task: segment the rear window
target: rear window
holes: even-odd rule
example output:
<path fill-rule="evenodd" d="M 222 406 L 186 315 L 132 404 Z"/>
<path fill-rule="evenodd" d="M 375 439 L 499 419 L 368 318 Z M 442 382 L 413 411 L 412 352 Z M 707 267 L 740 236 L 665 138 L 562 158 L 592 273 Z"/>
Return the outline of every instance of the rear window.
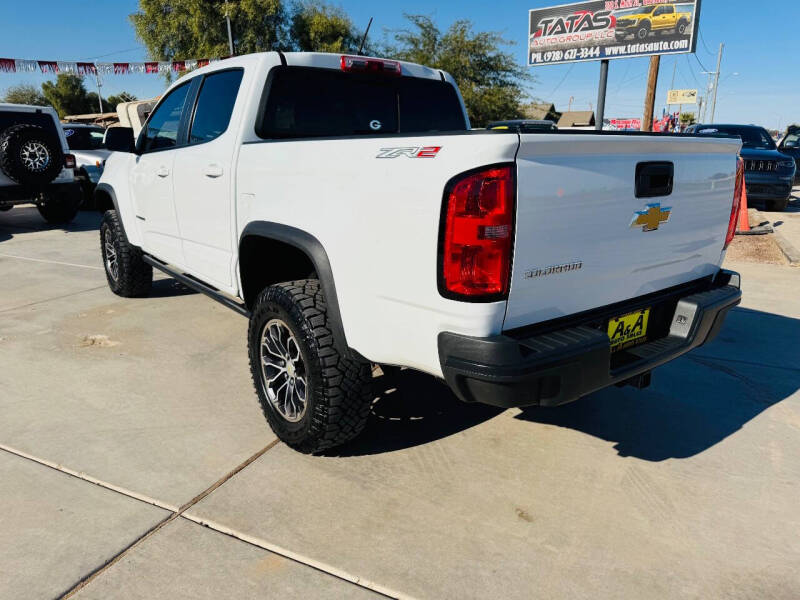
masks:
<path fill-rule="evenodd" d="M 700 135 L 708 135 L 721 134 L 737 136 L 741 138 L 744 148 L 753 149 L 763 149 L 772 150 L 776 149 L 776 145 L 767 131 L 759 127 L 742 127 L 723 125 L 710 125 L 699 127 L 695 132 Z"/>
<path fill-rule="evenodd" d="M 268 97 L 256 132 L 263 138 L 294 138 L 383 135 L 397 133 L 419 133 L 466 130 L 467 126 L 455 88 L 447 82 L 407 77 L 380 76 L 341 72 L 329 69 L 294 67 L 277 67 L 268 81 Z"/>
<path fill-rule="evenodd" d="M 29 124 L 41 126 L 52 133 L 55 128 L 52 116 L 48 113 L 44 113 L 13 111 L 0 111 L 0 132 L 11 126 L 21 124 Z"/>
<path fill-rule="evenodd" d="M 68 125 L 63 125 L 64 133 L 67 140 L 68 147 L 72 150 L 91 150 L 102 149 L 105 131 L 101 128 L 71 127 Z"/>

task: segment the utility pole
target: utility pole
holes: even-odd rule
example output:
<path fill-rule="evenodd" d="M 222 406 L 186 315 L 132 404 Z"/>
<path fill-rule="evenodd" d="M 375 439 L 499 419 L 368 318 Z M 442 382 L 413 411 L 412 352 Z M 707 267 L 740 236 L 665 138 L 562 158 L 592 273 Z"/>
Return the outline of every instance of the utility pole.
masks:
<path fill-rule="evenodd" d="M 719 82 L 724 45 L 722 42 L 720 45 L 717 64 L 715 76 L 714 88 L 712 105 L 711 118 L 711 123 L 713 123 L 715 119 L 715 113 L 717 97 L 717 93 Z"/>
<path fill-rule="evenodd" d="M 103 106 L 101 90 L 102 85 L 99 76 L 96 69 L 95 70 L 96 84 L 98 92 L 99 109 L 99 113 L 102 114 L 103 112 Z"/>
<path fill-rule="evenodd" d="M 654 106 L 660 63 L 660 55 L 651 56 L 644 110 L 644 117 L 642 125 L 642 131 L 652 131 L 653 124 Z"/>
<path fill-rule="evenodd" d="M 595 129 L 601 131 L 603 127 L 606 97 L 608 74 L 609 64 L 609 60 L 601 60 L 600 80 L 599 85 L 597 107 L 597 111 Z"/>
<path fill-rule="evenodd" d="M 235 55 L 232 37 L 231 25 L 228 7 L 228 2 L 226 0 L 225 5 L 225 17 L 227 25 L 227 33 L 228 37 L 230 57 L 231 56 Z"/>

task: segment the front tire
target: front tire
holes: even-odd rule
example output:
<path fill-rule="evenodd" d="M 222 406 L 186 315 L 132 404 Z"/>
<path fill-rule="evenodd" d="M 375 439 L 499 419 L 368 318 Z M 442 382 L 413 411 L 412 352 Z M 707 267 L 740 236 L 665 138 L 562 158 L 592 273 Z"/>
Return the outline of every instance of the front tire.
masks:
<path fill-rule="evenodd" d="M 261 407 L 267 421 L 278 438 L 301 453 L 316 453 L 342 444 L 356 437 L 365 427 L 373 398 L 371 364 L 342 355 L 335 346 L 324 297 L 317 279 L 307 279 L 273 285 L 263 290 L 256 299 L 250 319 L 248 338 L 251 373 Z"/>
<path fill-rule="evenodd" d="M 646 24 L 638 29 L 636 33 L 635 37 L 640 40 L 646 40 L 650 32 L 650 25 Z"/>
<path fill-rule="evenodd" d="M 122 297 L 142 297 L 148 294 L 152 286 L 153 274 L 152 266 L 144 262 L 141 249 L 129 243 L 122 226 L 118 215 L 114 209 L 105 212 L 101 223 L 100 232 L 101 254 L 109 287 L 113 293 Z"/>

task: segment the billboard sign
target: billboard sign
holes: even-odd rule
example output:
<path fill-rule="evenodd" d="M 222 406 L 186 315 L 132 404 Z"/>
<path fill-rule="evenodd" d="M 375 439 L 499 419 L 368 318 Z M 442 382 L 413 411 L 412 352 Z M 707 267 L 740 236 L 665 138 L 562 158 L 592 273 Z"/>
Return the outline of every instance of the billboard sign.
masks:
<path fill-rule="evenodd" d="M 528 66 L 532 66 L 667 54 L 695 52 L 701 0 L 591 0 L 582 2 L 546 8 L 529 10 Z"/>
<path fill-rule="evenodd" d="M 641 119 L 637 118 L 631 118 L 627 119 L 610 119 L 609 122 L 610 127 L 614 130 L 634 130 L 638 131 L 641 130 Z"/>
<path fill-rule="evenodd" d="M 686 104 L 696 104 L 698 99 L 698 89 L 692 89 L 690 90 L 669 90 L 667 102 L 668 105 L 679 104 L 677 105 Z"/>

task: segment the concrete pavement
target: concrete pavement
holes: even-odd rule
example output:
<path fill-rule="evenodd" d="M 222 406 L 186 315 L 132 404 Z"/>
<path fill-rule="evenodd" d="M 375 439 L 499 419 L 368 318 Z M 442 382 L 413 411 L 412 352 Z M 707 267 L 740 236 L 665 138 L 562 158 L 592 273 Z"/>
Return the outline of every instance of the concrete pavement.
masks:
<path fill-rule="evenodd" d="M 559 409 L 504 410 L 460 404 L 438 381 L 412 372 L 390 370 L 376 381 L 381 391 L 368 430 L 359 440 L 329 456 L 305 457 L 276 442 L 260 414 L 246 364 L 245 320 L 167 279 L 157 281 L 152 298 L 124 301 L 107 291 L 99 257 L 95 215 L 84 213 L 67 231 L 47 228 L 31 207 L 0 214 L 0 525 L 5 543 L 0 546 L 0 598 L 48 598 L 65 592 L 77 598 L 354 597 L 381 595 L 428 598 L 637 597 L 794 598 L 800 595 L 800 512 L 800 366 L 800 268 L 746 263 L 728 265 L 743 274 L 745 298 L 714 343 L 656 371 L 649 390 L 607 389 Z"/>

